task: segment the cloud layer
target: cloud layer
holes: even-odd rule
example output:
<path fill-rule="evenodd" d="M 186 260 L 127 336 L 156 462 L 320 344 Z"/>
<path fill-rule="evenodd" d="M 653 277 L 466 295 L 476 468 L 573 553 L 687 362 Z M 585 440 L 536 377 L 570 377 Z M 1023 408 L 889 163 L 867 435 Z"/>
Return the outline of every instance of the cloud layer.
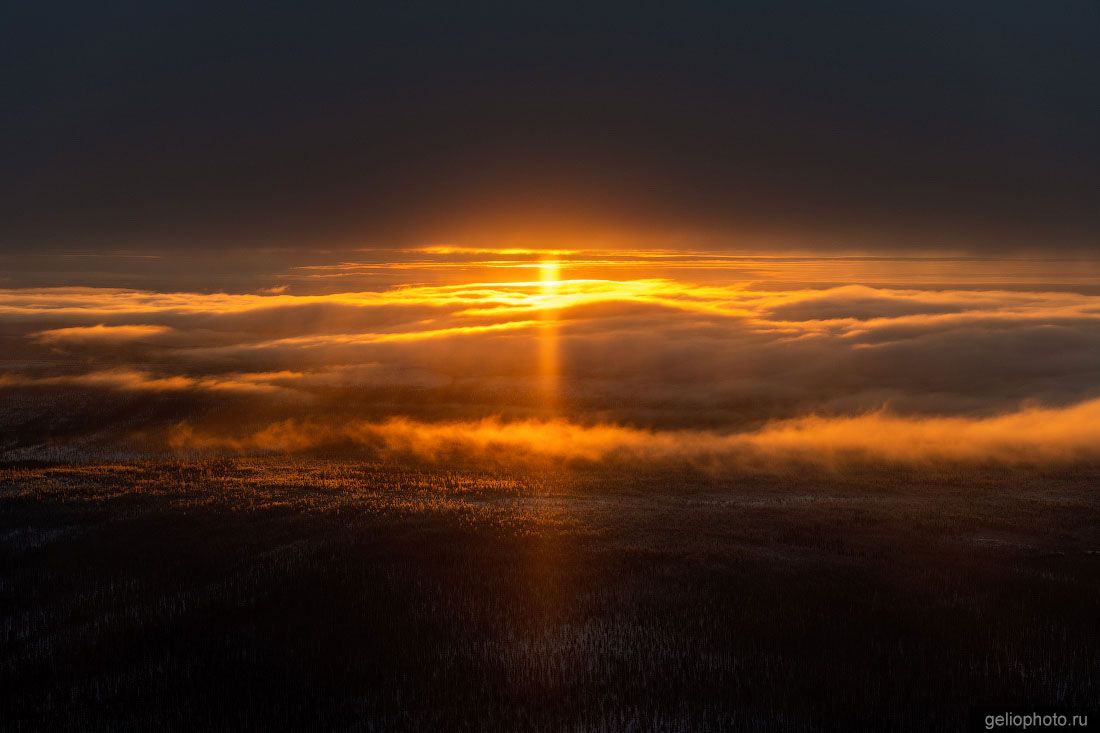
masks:
<path fill-rule="evenodd" d="M 735 266 L 720 258 L 667 253 L 620 253 L 611 258 L 580 252 L 479 251 L 435 247 L 389 262 L 345 263 L 294 269 L 280 285 L 247 292 L 205 293 L 74 286 L 0 289 L 0 389 L 10 397 L 0 419 L 10 430 L 9 448 L 92 435 L 105 442 L 139 433 L 163 435 L 178 424 L 225 447 L 259 447 L 271 425 L 294 424 L 306 446 L 320 445 L 332 425 L 351 425 L 385 445 L 401 424 L 416 425 L 417 441 L 434 445 L 430 424 L 466 426 L 454 430 L 524 435 L 538 428 L 584 457 L 593 456 L 587 445 L 604 440 L 648 455 L 681 453 L 691 444 L 691 455 L 775 452 L 857 453 L 902 460 L 907 446 L 925 458 L 1010 457 L 1016 446 L 1031 458 L 1079 456 L 1100 388 L 1100 297 L 1072 277 L 1035 280 L 1033 263 L 996 263 L 997 281 L 965 275 L 974 263 L 940 263 L 938 283 L 929 277 L 928 263 L 902 261 L 889 263 L 889 281 L 855 285 L 842 280 L 846 272 L 867 272 L 868 262 L 762 261 Z"/>
<path fill-rule="evenodd" d="M 764 468 L 797 464 L 837 467 L 860 463 L 922 464 L 995 462 L 1012 465 L 1035 465 L 1100 460 L 1100 399 L 1060 409 L 1029 408 L 989 418 L 917 418 L 875 413 L 851 417 L 807 417 L 772 422 L 757 430 L 736 433 L 696 430 L 648 430 L 612 425 L 582 425 L 562 420 L 423 422 L 396 417 L 380 422 L 355 421 L 289 420 L 273 423 L 255 432 L 233 435 L 197 431 L 186 423 L 171 429 L 167 442 L 174 449 L 184 451 L 262 451 L 295 452 L 354 445 L 382 455 L 440 461 L 456 457 L 486 459 L 504 463 L 534 460 L 627 461 L 684 461 L 703 466 Z"/>

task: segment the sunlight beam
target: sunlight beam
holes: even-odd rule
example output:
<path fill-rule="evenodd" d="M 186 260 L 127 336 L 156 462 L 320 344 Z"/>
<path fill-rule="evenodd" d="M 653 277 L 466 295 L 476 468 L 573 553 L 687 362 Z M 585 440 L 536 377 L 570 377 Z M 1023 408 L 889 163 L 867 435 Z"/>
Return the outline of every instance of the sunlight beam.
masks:
<path fill-rule="evenodd" d="M 560 339 L 558 317 L 558 312 L 555 306 L 561 286 L 561 272 L 560 263 L 556 261 L 543 261 L 540 266 L 541 283 L 540 292 L 548 307 L 542 308 L 539 313 L 542 324 L 538 341 L 539 356 L 538 361 L 538 385 L 540 406 L 549 412 L 556 412 L 558 408 L 560 385 Z"/>

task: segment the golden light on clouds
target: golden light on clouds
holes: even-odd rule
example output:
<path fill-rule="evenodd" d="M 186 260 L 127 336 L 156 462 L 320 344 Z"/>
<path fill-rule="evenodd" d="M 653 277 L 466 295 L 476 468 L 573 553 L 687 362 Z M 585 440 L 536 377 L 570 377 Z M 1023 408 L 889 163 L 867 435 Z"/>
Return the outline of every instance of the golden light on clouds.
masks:
<path fill-rule="evenodd" d="M 552 411 L 557 409 L 560 386 L 560 373 L 561 369 L 558 316 L 557 312 L 558 300 L 562 287 L 560 262 L 549 260 L 540 264 L 542 306 L 540 311 L 541 325 L 538 340 L 539 357 L 538 364 L 539 388 L 543 405 Z"/>
<path fill-rule="evenodd" d="M 178 450 L 298 451 L 350 442 L 387 455 L 412 456 L 426 460 L 443 460 L 454 457 L 489 457 L 504 463 L 529 459 L 599 461 L 682 461 L 701 466 L 775 469 L 804 464 L 837 468 L 869 462 L 915 465 L 943 462 L 961 463 L 996 462 L 1011 465 L 1038 465 L 1100 460 L 1100 399 L 1061 409 L 1028 408 L 987 418 L 907 418 L 878 413 L 839 418 L 807 417 L 778 421 L 752 431 L 729 433 L 706 430 L 650 430 L 607 424 L 584 425 L 560 419 L 505 422 L 494 418 L 460 422 L 424 422 L 398 417 L 379 422 L 357 421 L 338 423 L 323 420 L 281 421 L 244 435 L 205 433 L 185 424 L 173 428 L 168 442 Z"/>
<path fill-rule="evenodd" d="M 1100 337 L 1100 293 L 1080 279 L 1088 267 L 1029 262 L 903 261 L 737 257 L 717 253 L 451 248 L 377 252 L 373 261 L 301 265 L 277 281 L 228 292 L 186 292 L 89 286 L 0 289 L 0 335 L 9 358 L 0 372 L 0 389 L 51 409 L 76 414 L 88 404 L 89 435 L 124 441 L 135 423 L 148 440 L 179 423 L 211 445 L 261 447 L 267 424 L 286 424 L 309 434 L 302 445 L 319 446 L 316 431 L 343 434 L 315 420 L 322 413 L 339 424 L 378 425 L 407 418 L 420 436 L 431 436 L 435 423 L 491 433 L 494 441 L 537 454 L 558 439 L 579 445 L 649 446 L 638 455 L 713 455 L 781 445 L 826 455 L 857 453 L 894 461 L 912 446 L 913 455 L 946 459 L 1011 456 L 1011 430 L 1019 430 L 1032 457 L 1080 456 L 1085 423 L 1100 383 L 1094 347 Z M 112 395 L 125 395 L 138 415 L 124 425 L 95 425 Z M 614 456 L 618 447 L 598 450 L 551 450 L 558 457 Z M 1038 436 L 1030 418 L 1064 427 Z M 546 437 L 511 445 L 506 434 Z M 866 429 L 878 448 L 853 436 Z M 693 449 L 657 450 L 671 441 Z"/>
<path fill-rule="evenodd" d="M 92 326 L 78 326 L 44 330 L 34 335 L 38 340 L 45 343 L 55 343 L 80 341 L 99 342 L 133 340 L 142 339 L 169 333 L 171 328 L 164 325 L 158 325 L 138 324 L 110 326 L 103 324 L 99 324 Z"/>

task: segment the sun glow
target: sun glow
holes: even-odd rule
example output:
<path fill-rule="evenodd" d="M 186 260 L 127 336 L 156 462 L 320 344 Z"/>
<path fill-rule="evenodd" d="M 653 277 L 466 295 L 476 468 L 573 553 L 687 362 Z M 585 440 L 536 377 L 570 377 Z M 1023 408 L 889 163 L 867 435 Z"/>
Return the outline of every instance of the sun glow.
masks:
<path fill-rule="evenodd" d="M 561 266 L 558 261 L 545 261 L 540 264 L 541 281 L 543 285 L 544 292 L 552 293 L 561 285 L 560 274 Z"/>
<path fill-rule="evenodd" d="M 538 340 L 539 358 L 538 357 L 540 403 L 547 410 L 553 412 L 557 410 L 560 393 L 560 375 L 561 371 L 560 352 L 559 316 L 556 306 L 557 297 L 562 286 L 560 262 L 555 261 L 545 261 L 540 265 L 541 283 L 540 293 L 548 306 L 540 309 L 540 317 L 542 326 Z"/>
<path fill-rule="evenodd" d="M 547 440 L 557 423 L 583 426 L 624 424 L 664 432 L 687 430 L 685 442 L 739 434 L 769 424 L 768 444 L 787 438 L 823 453 L 879 450 L 853 444 L 847 433 L 866 429 L 930 443 L 921 455 L 947 456 L 952 440 L 999 431 L 978 453 L 1001 458 L 1009 441 L 999 423 L 971 421 L 1021 412 L 1021 404 L 1060 407 L 1096 400 L 1094 333 L 1100 322 L 1100 296 L 1073 284 L 1094 271 L 1078 263 L 1062 277 L 1051 263 L 986 262 L 979 282 L 965 272 L 974 263 L 795 260 L 702 253 L 563 251 L 405 252 L 390 250 L 367 261 L 296 267 L 279 279 L 213 292 L 74 286 L 0 288 L 0 314 L 9 330 L 7 367 L 0 370 L 0 389 L 62 400 L 70 393 L 110 400 L 119 392 L 141 399 L 186 393 L 196 406 L 246 401 L 289 419 L 330 412 L 337 421 L 402 415 L 424 421 L 457 420 L 462 425 L 493 415 L 507 433 L 521 421 Z M 1042 457 L 1079 453 L 1069 417 Z M 244 433 L 234 419 L 197 420 L 199 428 Z M 523 454 L 545 450 L 540 438 L 505 445 Z M 821 414 L 829 423 L 773 423 Z M 1058 359 L 1034 353 L 1034 338 Z M 970 367 L 962 371 L 951 365 L 961 359 Z"/>

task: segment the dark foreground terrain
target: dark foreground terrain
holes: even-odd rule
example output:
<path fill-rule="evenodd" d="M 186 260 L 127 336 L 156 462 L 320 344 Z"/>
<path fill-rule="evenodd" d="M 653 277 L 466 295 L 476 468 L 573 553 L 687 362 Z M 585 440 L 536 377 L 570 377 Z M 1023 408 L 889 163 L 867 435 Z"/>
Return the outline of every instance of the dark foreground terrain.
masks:
<path fill-rule="evenodd" d="M 622 730 L 953 730 L 964 727 L 969 708 L 984 704 L 1095 706 L 1100 696 L 1100 469 L 1041 474 L 1000 469 L 914 472 L 875 470 L 778 476 L 714 476 L 683 469 L 460 470 L 360 462 L 242 459 L 97 465 L 6 467 L 0 474 L 0 726 L 15 730 L 65 729 Z"/>

